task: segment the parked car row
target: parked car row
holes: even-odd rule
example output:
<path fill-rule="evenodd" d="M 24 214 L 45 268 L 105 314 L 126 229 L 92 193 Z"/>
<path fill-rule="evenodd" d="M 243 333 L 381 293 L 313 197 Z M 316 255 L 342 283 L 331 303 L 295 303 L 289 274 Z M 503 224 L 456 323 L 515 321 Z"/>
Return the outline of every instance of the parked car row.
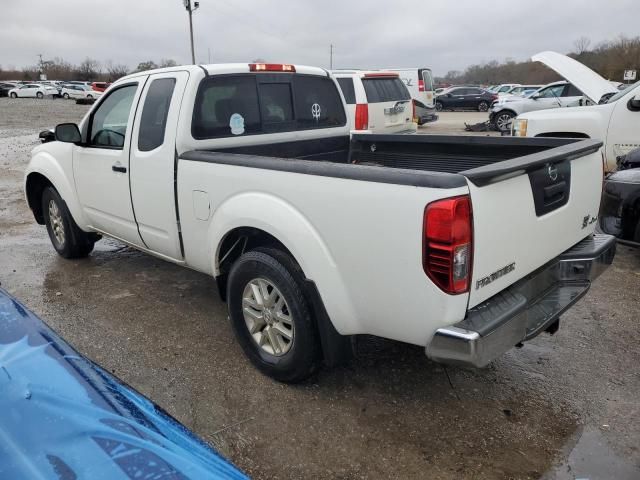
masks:
<path fill-rule="evenodd" d="M 47 96 L 77 99 L 97 99 L 108 87 L 111 84 L 107 82 L 91 82 L 71 81 L 67 82 L 53 81 L 23 82 L 16 82 L 6 81 L 0 83 L 0 97 L 23 98 L 43 98 Z"/>
<path fill-rule="evenodd" d="M 18 86 L 8 90 L 8 96 L 12 98 L 43 98 L 46 96 L 54 96 L 58 95 L 58 90 L 53 86 L 41 84 L 23 84 L 25 85 Z"/>

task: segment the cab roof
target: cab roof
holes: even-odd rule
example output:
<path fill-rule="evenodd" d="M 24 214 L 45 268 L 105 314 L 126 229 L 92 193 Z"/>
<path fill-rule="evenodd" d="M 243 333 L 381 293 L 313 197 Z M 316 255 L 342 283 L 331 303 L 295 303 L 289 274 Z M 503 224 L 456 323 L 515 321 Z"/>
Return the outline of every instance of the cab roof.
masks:
<path fill-rule="evenodd" d="M 236 73 L 249 73 L 257 70 L 251 70 L 251 65 L 255 65 L 291 67 L 289 70 L 278 70 L 287 73 L 294 73 L 323 76 L 328 76 L 329 72 L 322 68 L 310 66 L 293 64 L 271 63 L 226 63 L 224 64 L 212 64 L 186 65 L 162 68 L 132 73 L 118 80 L 119 82 L 142 75 L 146 75 L 182 71 L 195 72 L 193 73 L 203 72 L 207 75 L 214 75 Z M 278 71 L 269 69 L 268 72 L 271 73 Z M 263 71 L 259 69 L 258 72 Z"/>

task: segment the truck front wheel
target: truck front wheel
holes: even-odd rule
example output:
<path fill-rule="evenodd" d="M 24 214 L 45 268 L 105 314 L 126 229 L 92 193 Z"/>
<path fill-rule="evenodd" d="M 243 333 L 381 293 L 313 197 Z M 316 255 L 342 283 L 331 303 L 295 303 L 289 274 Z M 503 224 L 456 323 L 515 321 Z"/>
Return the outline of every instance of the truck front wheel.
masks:
<path fill-rule="evenodd" d="M 42 210 L 45 222 L 50 239 L 55 249 L 62 257 L 70 259 L 86 257 L 93 249 L 95 241 L 92 235 L 81 230 L 74 221 L 65 203 L 56 190 L 52 187 L 48 187 L 43 191 L 42 198 Z"/>
<path fill-rule="evenodd" d="M 255 367 L 265 374 L 281 382 L 294 383 L 304 380 L 316 372 L 320 365 L 321 351 L 317 328 L 309 302 L 305 296 L 302 271 L 290 256 L 277 250 L 266 248 L 245 253 L 232 265 L 227 284 L 227 297 L 229 314 L 234 332 L 243 350 Z"/>

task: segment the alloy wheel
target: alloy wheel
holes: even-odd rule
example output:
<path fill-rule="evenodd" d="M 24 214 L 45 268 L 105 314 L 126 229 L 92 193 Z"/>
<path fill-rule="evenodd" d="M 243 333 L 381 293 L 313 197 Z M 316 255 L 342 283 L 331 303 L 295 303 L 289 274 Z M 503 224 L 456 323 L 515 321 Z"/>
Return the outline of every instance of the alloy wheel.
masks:
<path fill-rule="evenodd" d="M 294 338 L 294 325 L 292 315 L 286 300 L 278 288 L 270 281 L 264 278 L 255 278 L 249 282 L 244 289 L 242 300 L 243 317 L 248 330 L 256 344 L 265 352 L 275 356 L 281 356 L 287 353 L 292 347 Z"/>
<path fill-rule="evenodd" d="M 59 246 L 63 246 L 65 241 L 65 234 L 64 225 L 61 213 L 59 208 L 57 204 L 54 200 L 49 200 L 49 218 L 51 226 L 52 231 L 57 242 L 58 242 Z"/>
<path fill-rule="evenodd" d="M 498 115 L 495 121 L 496 125 L 500 131 L 506 131 L 510 129 L 512 121 L 513 116 L 507 113 L 503 113 L 503 114 Z"/>

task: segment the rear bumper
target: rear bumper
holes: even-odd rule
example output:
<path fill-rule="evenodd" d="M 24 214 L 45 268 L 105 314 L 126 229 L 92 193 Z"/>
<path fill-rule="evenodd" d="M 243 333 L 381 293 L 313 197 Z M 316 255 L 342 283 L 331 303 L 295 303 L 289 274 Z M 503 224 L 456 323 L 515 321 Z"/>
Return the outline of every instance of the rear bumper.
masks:
<path fill-rule="evenodd" d="M 427 356 L 436 361 L 476 367 L 483 367 L 520 342 L 533 338 L 553 324 L 564 312 L 586 294 L 593 280 L 610 266 L 615 255 L 616 239 L 611 235 L 596 234 L 585 239 L 555 259 L 497 295 L 469 310 L 464 320 L 452 326 L 438 329 L 426 349 Z"/>
<path fill-rule="evenodd" d="M 432 112 L 424 114 L 419 115 L 418 117 L 419 119 L 418 124 L 421 125 L 437 121 L 439 118 L 438 113 L 437 115 L 434 110 L 433 114 Z"/>

